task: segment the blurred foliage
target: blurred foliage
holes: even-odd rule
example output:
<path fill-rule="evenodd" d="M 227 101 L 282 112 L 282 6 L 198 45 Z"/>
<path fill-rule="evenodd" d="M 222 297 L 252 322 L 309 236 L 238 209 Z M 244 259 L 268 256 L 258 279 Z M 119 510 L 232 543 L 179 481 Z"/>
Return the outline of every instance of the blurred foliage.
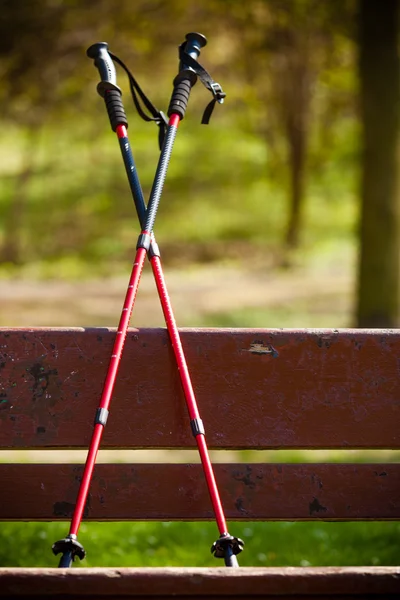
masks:
<path fill-rule="evenodd" d="M 14 267 L 31 261 L 67 265 L 80 261 L 101 274 L 104 263 L 118 264 L 132 256 L 137 228 L 122 161 L 102 103 L 95 90 L 99 75 L 84 52 L 91 43 L 103 39 L 128 65 L 159 109 L 166 109 L 177 64 L 177 47 L 189 30 L 200 30 L 209 36 L 209 45 L 204 49 L 200 60 L 228 93 L 224 106 L 217 106 L 209 127 L 199 126 L 202 112 L 210 97 L 199 82 L 191 97 L 189 110 L 177 140 L 156 227 L 167 261 L 189 249 L 188 260 L 217 259 L 229 252 L 236 242 L 263 243 L 266 253 L 280 254 L 291 212 L 290 201 L 294 166 L 291 157 L 290 132 L 306 128 L 305 162 L 299 175 L 307 202 L 298 225 L 303 243 L 329 235 L 338 237 L 355 226 L 355 187 L 359 151 L 355 93 L 354 2 L 321 3 L 314 0 L 250 0 L 245 3 L 234 0 L 207 0 L 199 6 L 178 0 L 166 3 L 153 0 L 120 1 L 117 6 L 107 0 L 96 1 L 96 11 L 89 0 L 36 0 L 26 3 L 4 0 L 0 24 L 1 90 L 3 134 L 0 143 L 2 189 L 0 196 L 2 274 L 17 272 Z M 123 89 L 135 159 L 146 197 L 149 193 L 158 155 L 156 126 L 142 123 L 133 111 L 124 74 L 118 70 L 118 81 Z M 328 218 L 314 219 L 308 207 L 314 207 L 313 197 Z M 327 223 L 336 209 L 346 216 L 335 228 Z M 308 89 L 303 103 L 301 89 L 303 83 Z M 306 126 L 296 126 L 296 118 L 303 119 Z M 293 59 L 300 55 L 300 66 Z"/>

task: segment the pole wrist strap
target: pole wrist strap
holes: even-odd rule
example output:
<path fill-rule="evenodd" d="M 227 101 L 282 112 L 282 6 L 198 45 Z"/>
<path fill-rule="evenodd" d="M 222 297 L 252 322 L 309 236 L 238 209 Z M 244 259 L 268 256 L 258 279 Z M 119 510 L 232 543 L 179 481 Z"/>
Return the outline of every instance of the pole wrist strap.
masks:
<path fill-rule="evenodd" d="M 139 115 L 144 121 L 148 122 L 152 121 L 156 122 L 159 127 L 159 147 L 162 148 L 168 122 L 166 115 L 155 107 L 143 91 L 130 71 L 122 61 L 115 55 L 110 52 L 109 54 L 112 59 L 123 68 L 127 75 L 129 80 L 130 90 L 134 104 Z M 147 110 L 151 116 L 150 116 L 145 112 L 140 103 L 139 98 Z"/>
<path fill-rule="evenodd" d="M 213 80 L 207 70 L 203 67 L 185 51 L 187 41 L 179 46 L 179 57 L 182 64 L 194 71 L 203 84 L 212 94 L 213 98 L 207 106 L 204 112 L 201 123 L 204 124 L 208 124 L 216 103 L 222 104 L 226 95 L 223 91 L 221 85 Z"/>

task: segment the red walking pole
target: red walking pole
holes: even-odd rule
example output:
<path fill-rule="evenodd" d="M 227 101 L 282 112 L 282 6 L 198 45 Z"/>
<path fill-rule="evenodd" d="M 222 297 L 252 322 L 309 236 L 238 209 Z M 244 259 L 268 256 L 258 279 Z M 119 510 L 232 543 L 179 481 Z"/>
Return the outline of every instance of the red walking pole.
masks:
<path fill-rule="evenodd" d="M 94 428 L 75 507 L 68 536 L 57 542 L 52 547 L 54 554 L 63 553 L 58 566 L 63 567 L 70 567 L 76 555 L 81 559 L 85 557 L 85 551 L 82 545 L 77 541 L 77 536 L 86 503 L 95 463 L 103 432 L 108 418 L 109 408 L 124 345 L 142 271 L 147 252 L 151 244 L 151 235 L 171 153 L 179 121 L 179 117 L 172 115 L 170 119 L 163 150 L 160 156 L 146 217 L 146 223 L 138 239 L 136 254 L 128 287 L 108 368 L 99 406 L 96 412 Z"/>
<path fill-rule="evenodd" d="M 196 440 L 219 532 L 221 537 L 212 545 L 212 553 L 219 558 L 224 558 L 226 566 L 238 566 L 236 556 L 243 548 L 243 541 L 229 534 L 215 478 L 206 443 L 204 426 L 200 416 L 187 365 L 180 337 L 164 277 L 158 247 L 156 251 L 150 253 L 150 260 L 162 308 L 179 373 L 189 414 L 192 432 Z M 174 82 L 175 86 L 168 111 L 169 118 L 178 117 L 181 121 L 184 117 L 191 88 L 197 79 L 193 70 L 186 68 L 185 61 L 192 62 L 197 59 L 201 47 L 205 45 L 206 39 L 199 34 L 190 34 L 186 35 L 187 44 L 180 47 L 181 70 Z M 125 126 L 122 125 L 116 128 L 127 174 L 140 223 L 142 223 L 145 210 L 145 205 Z M 219 85 L 213 83 L 213 90 L 220 90 Z M 186 46 L 190 44 L 194 45 L 193 51 Z M 207 73 L 208 81 L 212 81 Z"/>

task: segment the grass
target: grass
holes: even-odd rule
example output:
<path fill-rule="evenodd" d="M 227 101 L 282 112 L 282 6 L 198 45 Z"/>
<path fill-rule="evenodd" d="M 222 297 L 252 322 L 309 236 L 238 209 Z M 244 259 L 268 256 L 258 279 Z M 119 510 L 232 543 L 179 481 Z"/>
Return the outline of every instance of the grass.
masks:
<path fill-rule="evenodd" d="M 394 565 L 398 564 L 398 541 L 400 534 L 400 522 L 354 522 L 350 523 L 304 522 L 273 522 L 269 523 L 253 522 L 236 522 L 230 524 L 230 531 L 245 540 L 246 546 L 239 563 L 244 566 L 321 566 Z M 137 566 L 223 566 L 210 554 L 210 547 L 217 536 L 215 523 L 149 522 L 129 523 L 82 523 L 79 539 L 87 551 L 87 558 L 75 566 L 106 566 L 110 567 Z M 0 566 L 57 566 L 57 560 L 51 552 L 51 544 L 67 535 L 68 523 L 3 523 L 0 528 Z"/>

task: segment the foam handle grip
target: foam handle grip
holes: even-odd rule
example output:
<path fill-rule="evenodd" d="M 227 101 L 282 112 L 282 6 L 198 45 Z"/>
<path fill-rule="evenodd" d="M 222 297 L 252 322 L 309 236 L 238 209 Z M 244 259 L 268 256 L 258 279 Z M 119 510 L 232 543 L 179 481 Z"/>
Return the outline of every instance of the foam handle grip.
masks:
<path fill-rule="evenodd" d="M 181 78 L 175 83 L 169 106 L 167 113 L 169 117 L 174 113 L 179 115 L 181 120 L 184 118 L 187 107 L 192 85 L 193 78 L 189 72 L 188 75 Z"/>
<path fill-rule="evenodd" d="M 121 97 L 121 93 L 117 90 L 107 90 L 104 95 L 104 99 L 108 114 L 112 130 L 115 132 L 118 125 L 124 125 L 128 128 L 128 123 L 125 112 Z"/>

